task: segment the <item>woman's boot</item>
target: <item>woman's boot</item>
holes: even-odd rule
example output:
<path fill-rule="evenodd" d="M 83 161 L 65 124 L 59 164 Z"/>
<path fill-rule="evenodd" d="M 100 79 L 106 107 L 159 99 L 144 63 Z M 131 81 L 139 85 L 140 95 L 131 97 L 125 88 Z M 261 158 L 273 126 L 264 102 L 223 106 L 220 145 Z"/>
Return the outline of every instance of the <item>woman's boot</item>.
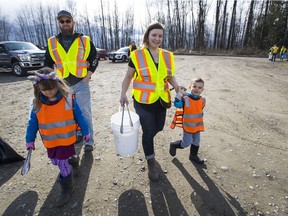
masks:
<path fill-rule="evenodd" d="M 148 169 L 148 176 L 150 180 L 154 181 L 158 181 L 159 177 L 159 173 L 157 168 L 156 166 L 155 159 L 153 158 L 148 160 L 147 159 Z"/>
<path fill-rule="evenodd" d="M 58 207 L 65 205 L 70 199 L 72 195 L 73 191 L 73 177 L 71 172 L 68 176 L 64 177 L 62 177 L 59 173 L 59 175 L 58 179 L 61 187 L 61 194 L 57 197 L 55 205 Z"/>
<path fill-rule="evenodd" d="M 198 154 L 199 146 L 194 146 L 196 145 L 191 144 L 190 149 L 190 154 L 189 158 L 191 161 L 196 163 L 199 164 L 203 165 L 204 164 L 204 160 L 198 157 Z"/>
<path fill-rule="evenodd" d="M 183 149 L 181 146 L 181 144 L 182 140 L 176 140 L 178 141 L 170 142 L 170 147 L 169 152 L 171 156 L 175 156 L 176 154 L 176 149 L 178 148 Z"/>

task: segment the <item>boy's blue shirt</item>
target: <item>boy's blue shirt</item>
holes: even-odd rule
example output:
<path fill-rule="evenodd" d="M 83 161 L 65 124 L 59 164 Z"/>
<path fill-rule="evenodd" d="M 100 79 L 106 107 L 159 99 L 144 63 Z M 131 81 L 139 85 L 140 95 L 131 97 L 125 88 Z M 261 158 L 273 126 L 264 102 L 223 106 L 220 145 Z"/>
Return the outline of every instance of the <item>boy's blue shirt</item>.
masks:
<path fill-rule="evenodd" d="M 30 113 L 29 121 L 28 122 L 28 126 L 26 132 L 26 143 L 33 142 L 35 141 L 37 132 L 38 132 L 39 128 L 38 119 L 35 112 L 32 106 Z M 81 131 L 83 135 L 84 136 L 88 134 L 89 132 L 89 127 L 86 120 L 83 115 L 81 110 L 77 102 L 73 98 L 73 112 L 74 118 L 77 124 L 81 127 Z M 40 98 L 41 102 L 45 104 L 47 103 L 46 97 L 44 97 L 41 93 Z M 59 102 L 62 98 L 61 94 L 59 93 L 58 92 L 56 96 L 57 98 L 57 102 Z"/>
<path fill-rule="evenodd" d="M 175 107 L 178 108 L 183 108 L 184 104 L 184 100 L 183 97 L 180 101 L 179 99 L 175 97 L 174 104 Z M 187 93 L 187 96 L 194 100 L 199 100 L 201 96 L 199 95 L 200 96 L 196 96 L 191 93 Z"/>

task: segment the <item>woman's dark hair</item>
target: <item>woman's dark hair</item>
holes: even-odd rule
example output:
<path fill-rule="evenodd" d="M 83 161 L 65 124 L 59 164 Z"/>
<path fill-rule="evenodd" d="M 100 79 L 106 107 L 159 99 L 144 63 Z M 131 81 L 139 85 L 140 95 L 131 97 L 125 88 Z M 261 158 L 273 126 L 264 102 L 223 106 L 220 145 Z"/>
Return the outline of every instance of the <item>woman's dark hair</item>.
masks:
<path fill-rule="evenodd" d="M 164 32 L 164 25 L 158 22 L 153 22 L 149 24 L 144 34 L 142 44 L 145 46 L 143 47 L 148 47 L 149 45 L 149 34 L 151 30 L 156 29 L 162 29 Z"/>

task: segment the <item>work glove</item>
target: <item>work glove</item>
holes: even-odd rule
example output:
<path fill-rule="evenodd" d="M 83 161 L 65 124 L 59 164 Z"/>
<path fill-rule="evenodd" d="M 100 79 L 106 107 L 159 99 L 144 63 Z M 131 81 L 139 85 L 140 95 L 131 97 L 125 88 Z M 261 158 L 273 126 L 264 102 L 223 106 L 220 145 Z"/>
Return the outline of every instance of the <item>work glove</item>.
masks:
<path fill-rule="evenodd" d="M 176 97 L 179 101 L 182 100 L 182 99 L 184 95 L 183 93 L 179 91 L 176 95 Z"/>
<path fill-rule="evenodd" d="M 176 97 L 179 101 L 182 100 L 183 97 L 186 96 L 187 92 L 186 94 L 187 89 L 183 86 L 179 86 L 178 89 L 178 94 L 177 92 Z"/>
<path fill-rule="evenodd" d="M 26 148 L 28 151 L 31 147 L 32 150 L 35 150 L 35 147 L 34 142 L 28 142 L 30 143 L 26 143 Z"/>
<path fill-rule="evenodd" d="M 90 133 L 86 134 L 88 135 L 83 136 L 83 138 L 87 143 L 90 139 Z"/>

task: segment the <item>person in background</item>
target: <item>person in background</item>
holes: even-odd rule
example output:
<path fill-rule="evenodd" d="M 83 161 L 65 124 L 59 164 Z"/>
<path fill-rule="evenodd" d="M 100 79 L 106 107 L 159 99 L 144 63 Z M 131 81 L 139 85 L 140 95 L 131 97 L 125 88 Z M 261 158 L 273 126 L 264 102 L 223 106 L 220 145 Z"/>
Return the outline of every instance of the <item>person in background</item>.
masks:
<path fill-rule="evenodd" d="M 154 138 L 158 132 L 162 131 L 164 127 L 166 115 L 166 110 L 171 107 L 171 95 L 169 87 L 170 83 L 177 91 L 179 86 L 174 76 L 175 70 L 174 56 L 173 53 L 160 48 L 163 41 L 164 33 L 164 28 L 162 24 L 154 21 L 153 23 L 149 24 L 144 34 L 143 41 L 143 48 L 136 50 L 131 53 L 130 60 L 128 64 L 128 69 L 122 83 L 122 89 L 120 99 L 121 106 L 128 105 L 128 100 L 126 93 L 133 78 L 133 87 L 132 94 L 135 111 L 139 116 L 143 133 L 142 138 L 142 144 L 144 152 L 148 165 L 148 175 L 151 181 L 157 181 L 159 177 L 159 171 L 155 163 Z"/>
<path fill-rule="evenodd" d="M 189 159 L 193 162 L 200 164 L 204 164 L 204 160 L 198 156 L 198 152 L 200 145 L 200 132 L 204 131 L 203 114 L 203 110 L 206 104 L 206 100 L 201 95 L 204 89 L 204 83 L 203 79 L 199 78 L 195 78 L 192 82 L 190 87 L 190 91 L 187 95 L 183 92 L 179 91 L 175 97 L 174 106 L 177 108 L 183 109 L 182 118 L 183 137 L 182 140 L 178 140 L 170 143 L 170 147 L 169 151 L 170 155 L 174 157 L 176 154 L 176 149 L 182 149 L 190 146 L 190 152 Z M 176 122 L 177 124 L 176 118 L 179 116 L 174 116 L 172 123 L 170 127 L 174 129 Z"/>
<path fill-rule="evenodd" d="M 287 49 L 283 44 L 280 50 L 280 59 L 282 62 L 285 58 L 286 60 L 287 54 Z"/>
<path fill-rule="evenodd" d="M 55 203 L 58 207 L 66 204 L 71 197 L 73 190 L 73 179 L 72 170 L 68 160 L 71 156 L 75 155 L 75 149 L 74 144 L 76 140 L 76 124 L 80 125 L 84 140 L 88 142 L 90 138 L 89 127 L 76 101 L 70 96 L 69 98 L 69 88 L 56 74 L 51 68 L 45 67 L 36 72 L 27 78 L 33 81 L 34 93 L 33 107 L 30 113 L 30 116 L 26 133 L 26 146 L 27 150 L 31 149 L 35 150 L 35 141 L 38 130 L 43 143 L 47 149 L 47 153 L 53 165 L 58 165 L 60 172 L 58 179 L 62 189 L 61 193 L 57 198 Z"/>
<path fill-rule="evenodd" d="M 55 68 L 59 77 L 64 79 L 75 96 L 76 100 L 80 107 L 88 123 L 91 136 L 89 141 L 84 141 L 84 151 L 89 152 L 93 151 L 94 138 L 93 137 L 93 129 L 91 105 L 91 96 L 89 84 L 92 75 L 98 66 L 97 53 L 96 49 L 89 37 L 74 31 L 75 22 L 70 12 L 61 9 L 57 16 L 60 32 L 58 35 L 49 38 L 47 44 L 48 46 L 45 55 L 44 66 Z M 75 167 L 79 165 L 79 157 L 76 161 Z"/>
<path fill-rule="evenodd" d="M 269 51 L 271 55 L 272 53 L 272 57 L 271 61 L 274 62 L 276 61 L 276 57 L 278 52 L 279 46 L 278 48 L 277 44 L 274 44 L 270 49 Z"/>
<path fill-rule="evenodd" d="M 132 41 L 129 47 L 129 57 L 131 53 L 131 52 L 138 49 L 140 48 L 135 44 L 135 41 Z"/>

